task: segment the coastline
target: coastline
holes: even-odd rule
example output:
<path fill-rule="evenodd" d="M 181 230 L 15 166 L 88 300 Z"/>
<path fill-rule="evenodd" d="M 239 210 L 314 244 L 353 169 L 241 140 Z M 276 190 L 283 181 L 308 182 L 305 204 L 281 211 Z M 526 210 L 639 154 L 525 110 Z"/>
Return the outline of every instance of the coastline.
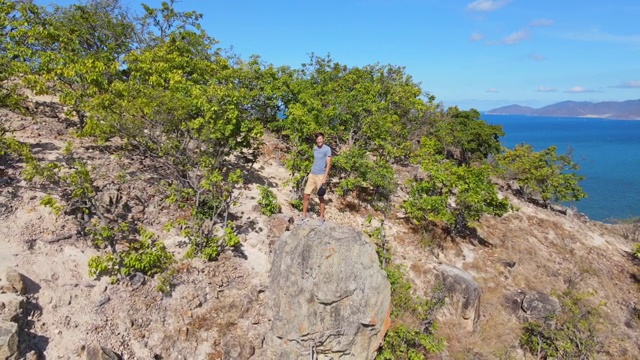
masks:
<path fill-rule="evenodd" d="M 480 114 L 486 115 L 509 116 L 516 116 L 539 117 L 543 117 L 554 118 L 552 117 L 561 118 L 575 118 L 594 119 L 609 120 L 632 121 L 640 121 L 640 117 L 625 117 L 627 118 L 614 116 L 616 115 L 606 114 L 607 115 L 590 114 L 578 116 L 556 115 L 527 114 L 509 113 L 483 112 Z"/>

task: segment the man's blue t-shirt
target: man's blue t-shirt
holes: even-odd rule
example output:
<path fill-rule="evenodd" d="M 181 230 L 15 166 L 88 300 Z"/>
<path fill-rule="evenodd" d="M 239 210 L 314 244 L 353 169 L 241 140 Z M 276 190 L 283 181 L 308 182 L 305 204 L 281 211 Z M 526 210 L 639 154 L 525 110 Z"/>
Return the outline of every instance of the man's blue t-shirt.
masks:
<path fill-rule="evenodd" d="M 311 171 L 311 174 L 316 175 L 324 175 L 326 170 L 327 157 L 331 157 L 332 151 L 331 153 L 331 149 L 328 145 L 325 144 L 320 148 L 316 145 L 313 150 L 314 154 L 314 160 Z"/>

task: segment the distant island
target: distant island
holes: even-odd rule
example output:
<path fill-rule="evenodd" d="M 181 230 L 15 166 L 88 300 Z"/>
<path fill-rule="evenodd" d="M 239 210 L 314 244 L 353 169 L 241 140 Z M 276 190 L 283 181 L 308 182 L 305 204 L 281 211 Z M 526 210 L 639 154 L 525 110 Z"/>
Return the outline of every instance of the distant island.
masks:
<path fill-rule="evenodd" d="M 561 117 L 576 117 L 617 119 L 626 120 L 640 120 L 640 100 L 628 100 L 620 102 L 587 102 L 565 101 L 546 106 L 538 109 L 514 104 L 490 110 L 485 112 L 486 114 L 497 115 L 521 115 L 538 116 Z"/>

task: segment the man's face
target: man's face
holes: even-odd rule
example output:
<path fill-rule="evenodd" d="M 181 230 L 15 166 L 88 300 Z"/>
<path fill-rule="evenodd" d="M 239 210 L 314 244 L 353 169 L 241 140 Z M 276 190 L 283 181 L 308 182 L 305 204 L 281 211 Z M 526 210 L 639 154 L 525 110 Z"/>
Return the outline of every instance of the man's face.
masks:
<path fill-rule="evenodd" d="M 317 137 L 316 138 L 316 143 L 318 147 L 322 147 L 322 146 L 324 142 L 324 138 L 323 136 L 319 136 Z"/>

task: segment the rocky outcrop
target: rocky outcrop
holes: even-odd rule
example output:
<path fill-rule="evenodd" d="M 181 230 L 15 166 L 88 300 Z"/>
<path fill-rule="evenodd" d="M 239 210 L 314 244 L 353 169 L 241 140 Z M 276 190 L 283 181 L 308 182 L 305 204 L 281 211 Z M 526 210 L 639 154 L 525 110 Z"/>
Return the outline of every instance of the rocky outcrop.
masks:
<path fill-rule="evenodd" d="M 523 291 L 517 291 L 506 296 L 506 301 L 515 316 L 516 315 L 522 322 L 531 321 L 538 321 L 536 322 L 546 321 L 553 322 L 553 317 L 561 308 L 559 301 L 553 297 L 543 292 L 533 292 L 527 293 Z"/>
<path fill-rule="evenodd" d="M 476 283 L 471 274 L 454 266 L 446 264 L 441 264 L 436 268 L 437 272 L 437 281 L 441 283 L 447 294 L 446 302 L 441 312 L 441 316 L 454 319 L 462 323 L 464 329 L 470 331 L 474 331 L 480 318 L 480 301 L 482 292 L 480 286 Z"/>
<path fill-rule="evenodd" d="M 390 285 L 385 273 L 380 267 L 374 246 L 363 233 L 351 228 L 328 223 L 324 226 L 297 226 L 278 240 L 275 245 L 269 282 L 269 305 L 272 315 L 271 328 L 265 339 L 264 358 L 275 359 L 330 359 L 334 358 L 373 359 L 389 325 L 390 319 Z"/>
<path fill-rule="evenodd" d="M 6 359 L 11 357 L 17 352 L 18 342 L 18 324 L 13 322 L 8 322 L 0 321 L 0 359 Z"/>
<path fill-rule="evenodd" d="M 18 349 L 18 322 L 21 311 L 23 299 L 21 295 L 25 295 L 26 289 L 22 274 L 11 268 L 5 268 L 0 271 L 0 359 L 5 359 L 10 358 L 15 355 Z"/>

